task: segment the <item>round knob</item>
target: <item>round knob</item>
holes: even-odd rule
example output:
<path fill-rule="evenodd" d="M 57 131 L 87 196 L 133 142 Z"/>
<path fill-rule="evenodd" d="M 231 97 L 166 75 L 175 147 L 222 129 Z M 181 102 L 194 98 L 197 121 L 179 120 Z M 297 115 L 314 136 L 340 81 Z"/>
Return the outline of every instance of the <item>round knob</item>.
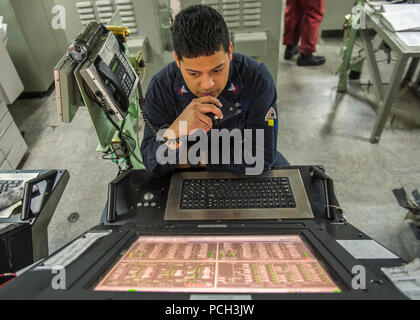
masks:
<path fill-rule="evenodd" d="M 149 201 L 153 199 L 154 199 L 154 194 L 149 192 L 148 192 L 144 195 L 144 199 L 145 201 Z"/>

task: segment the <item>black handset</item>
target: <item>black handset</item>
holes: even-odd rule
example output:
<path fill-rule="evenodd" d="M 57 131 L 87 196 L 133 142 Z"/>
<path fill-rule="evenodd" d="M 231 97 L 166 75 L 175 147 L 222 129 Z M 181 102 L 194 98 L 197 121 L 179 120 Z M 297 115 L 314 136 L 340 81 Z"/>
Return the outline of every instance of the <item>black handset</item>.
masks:
<path fill-rule="evenodd" d="M 220 119 L 213 113 L 211 112 L 209 112 L 204 115 L 208 116 L 212 121 L 213 125 L 213 127 L 217 127 L 219 124 Z"/>
<path fill-rule="evenodd" d="M 97 69 L 99 73 L 103 78 L 103 80 L 107 86 L 107 87 L 111 89 L 112 95 L 114 99 L 119 105 L 122 111 L 127 112 L 130 104 L 128 97 L 123 88 L 121 83 L 118 79 L 116 75 L 107 64 L 106 64 L 100 59 L 96 64 Z M 113 63 L 119 63 L 117 61 Z"/>
<path fill-rule="evenodd" d="M 220 109 L 223 115 L 223 119 L 219 119 L 213 112 L 206 113 L 207 116 L 211 118 L 214 127 L 218 126 L 223 122 L 229 119 L 236 114 L 237 110 L 237 106 L 234 104 L 226 100 L 226 101 L 221 97 L 219 97 L 220 102 L 222 103 L 222 107 L 220 107 Z"/>

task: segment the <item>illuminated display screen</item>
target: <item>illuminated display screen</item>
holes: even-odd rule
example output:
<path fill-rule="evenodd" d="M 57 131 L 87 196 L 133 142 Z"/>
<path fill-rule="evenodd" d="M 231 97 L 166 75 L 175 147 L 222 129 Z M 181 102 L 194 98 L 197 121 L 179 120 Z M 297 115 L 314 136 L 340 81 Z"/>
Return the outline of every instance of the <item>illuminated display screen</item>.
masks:
<path fill-rule="evenodd" d="M 95 288 L 96 291 L 179 292 L 228 293 L 292 293 L 303 292 L 310 293 L 333 292 L 342 292 L 299 236 L 295 235 L 286 236 L 147 236 L 140 236 L 137 240 L 111 270 Z"/>
<path fill-rule="evenodd" d="M 113 65 L 111 69 L 113 73 L 114 71 L 114 74 L 119 64 L 118 60 L 116 60 Z"/>

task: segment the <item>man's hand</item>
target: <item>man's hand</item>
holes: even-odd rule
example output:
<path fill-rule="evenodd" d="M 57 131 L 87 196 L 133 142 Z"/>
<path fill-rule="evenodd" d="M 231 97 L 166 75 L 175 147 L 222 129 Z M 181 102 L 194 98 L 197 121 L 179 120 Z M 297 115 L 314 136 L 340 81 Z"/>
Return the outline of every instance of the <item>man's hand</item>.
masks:
<path fill-rule="evenodd" d="M 205 113 L 212 113 L 220 119 L 222 119 L 223 115 L 220 109 L 222 106 L 221 102 L 216 98 L 209 96 L 205 97 L 201 97 L 193 100 L 191 102 L 174 122 L 167 130 L 164 134 L 164 137 L 167 137 L 171 139 L 180 137 L 180 122 L 183 121 L 187 124 L 187 135 L 192 134 L 196 130 L 200 129 L 207 132 L 212 128 L 213 124 L 211 119 Z M 170 130 L 175 133 L 175 137 L 167 132 Z"/>

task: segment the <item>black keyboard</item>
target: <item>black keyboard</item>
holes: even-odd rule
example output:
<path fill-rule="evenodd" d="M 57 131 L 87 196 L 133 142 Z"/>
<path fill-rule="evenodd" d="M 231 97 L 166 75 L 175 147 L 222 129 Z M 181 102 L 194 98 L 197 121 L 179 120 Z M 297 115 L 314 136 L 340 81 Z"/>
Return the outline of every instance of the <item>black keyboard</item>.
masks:
<path fill-rule="evenodd" d="M 24 182 L 21 180 L 0 180 L 0 196 L 2 193 L 6 193 L 8 191 L 21 185 Z"/>
<path fill-rule="evenodd" d="M 243 208 L 250 209 L 277 208 L 296 208 L 296 205 L 288 177 L 274 177 L 272 178 L 249 178 L 227 179 L 187 179 L 183 181 L 180 208 L 183 209 L 239 209 Z"/>

